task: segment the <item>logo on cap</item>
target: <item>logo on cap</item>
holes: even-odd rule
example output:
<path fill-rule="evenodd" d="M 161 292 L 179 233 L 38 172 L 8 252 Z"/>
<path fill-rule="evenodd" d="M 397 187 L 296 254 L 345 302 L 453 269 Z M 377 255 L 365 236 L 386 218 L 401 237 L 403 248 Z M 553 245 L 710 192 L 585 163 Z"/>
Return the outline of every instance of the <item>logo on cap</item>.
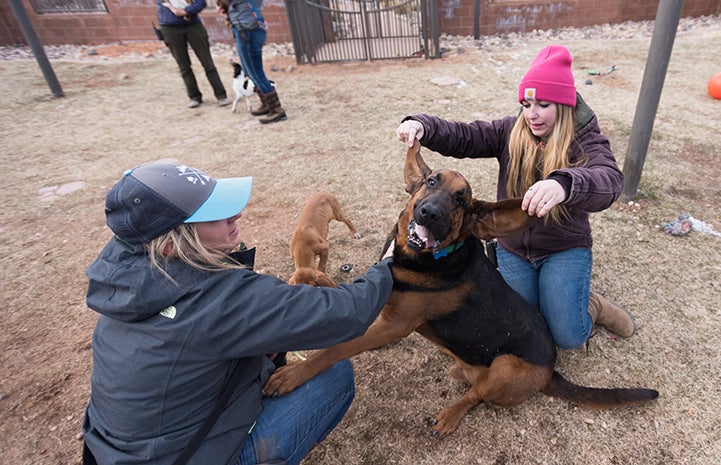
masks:
<path fill-rule="evenodd" d="M 180 176 L 184 176 L 188 181 L 194 184 L 198 183 L 198 182 L 202 185 L 204 185 L 211 180 L 211 177 L 205 173 L 197 169 L 183 165 L 176 165 Z"/>
<path fill-rule="evenodd" d="M 536 88 L 525 88 L 524 95 L 524 99 L 529 100 L 536 100 Z"/>

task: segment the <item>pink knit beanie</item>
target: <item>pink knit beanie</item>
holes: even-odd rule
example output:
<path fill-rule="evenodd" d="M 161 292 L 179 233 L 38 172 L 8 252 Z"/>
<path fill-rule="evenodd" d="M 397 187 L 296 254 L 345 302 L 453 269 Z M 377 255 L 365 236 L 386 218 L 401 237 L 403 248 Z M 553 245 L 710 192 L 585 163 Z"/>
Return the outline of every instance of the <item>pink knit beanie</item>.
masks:
<path fill-rule="evenodd" d="M 531 64 L 530 68 L 522 78 L 518 91 L 518 101 L 529 100 L 540 100 L 576 107 L 576 90 L 571 69 L 572 59 L 568 49 L 562 46 L 550 45 L 541 50 Z"/>

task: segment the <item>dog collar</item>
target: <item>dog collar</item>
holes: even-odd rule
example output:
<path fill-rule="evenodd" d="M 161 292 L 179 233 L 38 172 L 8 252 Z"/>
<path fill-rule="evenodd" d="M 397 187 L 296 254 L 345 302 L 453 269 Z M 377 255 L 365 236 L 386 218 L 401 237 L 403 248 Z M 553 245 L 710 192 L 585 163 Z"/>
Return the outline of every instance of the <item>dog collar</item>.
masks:
<path fill-rule="evenodd" d="M 433 251 L 433 256 L 436 261 L 440 258 L 445 257 L 449 254 L 459 249 L 464 243 L 462 240 L 461 242 L 454 244 L 452 244 L 442 249 L 437 251 Z"/>

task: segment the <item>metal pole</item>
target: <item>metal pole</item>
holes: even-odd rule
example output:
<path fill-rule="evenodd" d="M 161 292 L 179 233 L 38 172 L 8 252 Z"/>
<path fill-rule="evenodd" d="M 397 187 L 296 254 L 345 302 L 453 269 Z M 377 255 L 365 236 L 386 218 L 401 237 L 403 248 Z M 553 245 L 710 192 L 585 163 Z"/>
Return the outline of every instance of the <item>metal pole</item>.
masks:
<path fill-rule="evenodd" d="M 41 69 L 51 91 L 55 97 L 63 97 L 64 95 L 58 80 L 33 27 L 21 0 L 9 0 L 10 5 L 17 20 L 23 32 L 25 37 L 32 49 L 34 55 Z"/>
<path fill-rule="evenodd" d="M 474 0 L 474 23 L 473 30 L 474 40 L 478 40 L 480 36 L 480 22 L 481 0 Z"/>
<path fill-rule="evenodd" d="M 684 1 L 680 0 L 661 0 L 658 7 L 656 18 L 642 83 L 631 132 L 627 154 L 623 168 L 625 180 L 621 198 L 627 201 L 632 199 L 636 196 L 648 147 L 668 65 Z"/>

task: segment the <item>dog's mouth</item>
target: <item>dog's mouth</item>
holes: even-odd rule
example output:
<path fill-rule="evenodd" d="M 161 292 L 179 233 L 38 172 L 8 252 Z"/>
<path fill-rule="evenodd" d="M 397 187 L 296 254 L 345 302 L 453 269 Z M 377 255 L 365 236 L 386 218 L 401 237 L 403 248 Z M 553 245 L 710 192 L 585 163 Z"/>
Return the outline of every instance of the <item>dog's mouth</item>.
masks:
<path fill-rule="evenodd" d="M 413 249 L 419 251 L 425 249 L 434 249 L 439 245 L 432 233 L 428 229 L 421 225 L 417 224 L 415 220 L 412 220 L 408 226 L 408 245 Z"/>

